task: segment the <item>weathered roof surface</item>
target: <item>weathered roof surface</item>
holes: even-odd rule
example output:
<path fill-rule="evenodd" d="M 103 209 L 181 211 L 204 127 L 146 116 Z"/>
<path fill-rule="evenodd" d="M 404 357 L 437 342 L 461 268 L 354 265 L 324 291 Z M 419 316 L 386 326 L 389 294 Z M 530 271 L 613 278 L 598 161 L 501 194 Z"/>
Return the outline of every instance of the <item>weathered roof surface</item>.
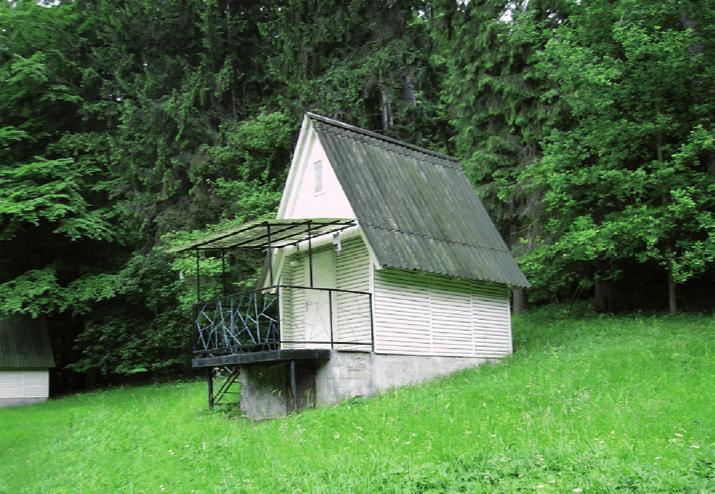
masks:
<path fill-rule="evenodd" d="M 308 114 L 338 179 L 345 192 L 363 231 L 381 266 L 435 273 L 525 287 L 529 285 L 456 159 L 313 114 Z"/>
<path fill-rule="evenodd" d="M 33 319 L 28 316 L 16 315 L 0 316 L 0 368 L 53 368 L 55 364 L 45 320 L 41 318 Z"/>

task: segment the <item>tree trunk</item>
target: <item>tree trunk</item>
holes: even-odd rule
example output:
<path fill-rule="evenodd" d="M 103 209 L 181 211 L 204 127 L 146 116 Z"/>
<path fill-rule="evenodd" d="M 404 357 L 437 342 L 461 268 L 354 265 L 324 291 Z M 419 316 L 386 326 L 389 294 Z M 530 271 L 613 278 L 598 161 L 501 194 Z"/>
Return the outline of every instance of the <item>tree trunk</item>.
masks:
<path fill-rule="evenodd" d="M 669 311 L 671 315 L 677 313 L 676 283 L 673 276 L 672 269 L 668 269 L 667 272 L 668 297 L 669 305 Z"/>
<path fill-rule="evenodd" d="M 611 286 L 609 282 L 596 278 L 594 288 L 595 288 L 594 292 L 593 311 L 600 313 L 612 313 L 613 307 L 612 299 L 613 301 Z"/>
<path fill-rule="evenodd" d="M 390 129 L 393 125 L 393 119 L 389 91 L 385 86 L 380 86 L 381 102 L 381 111 L 382 115 L 383 131 Z"/>
<path fill-rule="evenodd" d="M 99 380 L 99 373 L 96 368 L 92 368 L 85 372 L 85 389 L 94 389 L 98 386 Z"/>
<path fill-rule="evenodd" d="M 414 75 L 414 70 L 411 66 L 405 70 L 404 77 L 404 84 L 403 88 L 404 92 L 404 98 L 408 105 L 415 107 L 417 106 L 415 86 Z"/>
<path fill-rule="evenodd" d="M 238 107 L 237 102 L 236 87 L 238 83 L 238 75 L 239 71 L 235 60 L 232 53 L 230 57 L 232 67 L 236 72 L 230 84 L 232 115 L 236 121 L 238 118 Z M 229 1 L 226 5 L 226 41 L 229 47 L 232 41 L 231 22 L 231 5 Z"/>

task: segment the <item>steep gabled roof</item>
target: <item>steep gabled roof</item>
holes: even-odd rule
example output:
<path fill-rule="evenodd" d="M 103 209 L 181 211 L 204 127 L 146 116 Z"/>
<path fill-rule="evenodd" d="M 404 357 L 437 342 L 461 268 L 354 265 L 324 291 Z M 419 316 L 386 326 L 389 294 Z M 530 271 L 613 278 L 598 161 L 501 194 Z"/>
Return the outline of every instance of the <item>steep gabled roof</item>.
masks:
<path fill-rule="evenodd" d="M 55 364 L 45 320 L 41 318 L 33 319 L 27 316 L 15 315 L 0 316 L 0 368 L 53 368 Z"/>
<path fill-rule="evenodd" d="M 529 285 L 456 159 L 324 117 L 307 113 L 369 244 L 380 266 L 421 271 L 525 287 Z"/>

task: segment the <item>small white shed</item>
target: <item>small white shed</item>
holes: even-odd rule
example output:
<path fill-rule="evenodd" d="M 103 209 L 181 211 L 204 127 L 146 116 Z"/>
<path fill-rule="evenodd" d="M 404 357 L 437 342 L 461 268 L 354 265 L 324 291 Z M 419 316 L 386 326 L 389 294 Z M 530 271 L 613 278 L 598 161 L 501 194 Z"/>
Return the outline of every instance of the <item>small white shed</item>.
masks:
<path fill-rule="evenodd" d="M 278 213 L 278 219 L 337 218 L 355 219 L 357 224 L 322 240 L 312 242 L 312 284 L 306 241 L 281 250 L 275 255 L 273 279 L 294 286 L 314 286 L 372 293 L 374 353 L 429 356 L 499 358 L 512 352 L 509 286 L 529 286 L 456 159 L 320 116 L 306 114 Z M 340 341 L 369 341 L 372 321 L 359 315 L 366 300 L 346 292 L 337 292 L 331 309 L 325 294 L 293 291 L 282 299 L 282 330 L 287 340 L 328 340 L 330 322 Z"/>
<path fill-rule="evenodd" d="M 215 396 L 221 397 L 240 373 L 241 408 L 252 418 L 270 418 L 307 406 L 334 403 L 350 397 L 371 395 L 389 388 L 422 381 L 509 355 L 513 351 L 509 297 L 511 286 L 525 287 L 529 285 L 456 159 L 311 113 L 305 116 L 276 219 L 253 222 L 209 235 L 176 250 L 196 250 L 198 301 L 194 309 L 194 366 L 209 369 L 209 403 L 214 404 L 212 369 L 231 367 L 233 373 Z M 257 289 L 213 300 L 201 300 L 199 282 L 201 255 L 220 256 L 243 249 L 265 251 L 266 260 Z"/>
<path fill-rule="evenodd" d="M 41 402 L 47 400 L 49 396 L 49 369 L 55 366 L 46 324 L 43 318 L 33 319 L 27 316 L 11 315 L 0 318 L 0 407 L 4 407 Z"/>

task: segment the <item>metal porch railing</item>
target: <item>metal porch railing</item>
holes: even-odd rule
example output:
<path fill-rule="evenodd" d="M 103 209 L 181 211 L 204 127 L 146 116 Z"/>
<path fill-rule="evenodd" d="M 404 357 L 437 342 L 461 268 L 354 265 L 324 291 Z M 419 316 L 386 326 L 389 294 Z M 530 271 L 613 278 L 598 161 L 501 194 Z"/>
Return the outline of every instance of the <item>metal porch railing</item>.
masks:
<path fill-rule="evenodd" d="M 193 353 L 196 358 L 222 356 L 250 352 L 307 348 L 326 348 L 344 350 L 370 351 L 374 349 L 374 342 L 371 293 L 351 290 L 284 285 L 274 285 L 265 288 L 253 290 L 209 301 L 204 301 L 194 304 L 193 329 Z"/>

